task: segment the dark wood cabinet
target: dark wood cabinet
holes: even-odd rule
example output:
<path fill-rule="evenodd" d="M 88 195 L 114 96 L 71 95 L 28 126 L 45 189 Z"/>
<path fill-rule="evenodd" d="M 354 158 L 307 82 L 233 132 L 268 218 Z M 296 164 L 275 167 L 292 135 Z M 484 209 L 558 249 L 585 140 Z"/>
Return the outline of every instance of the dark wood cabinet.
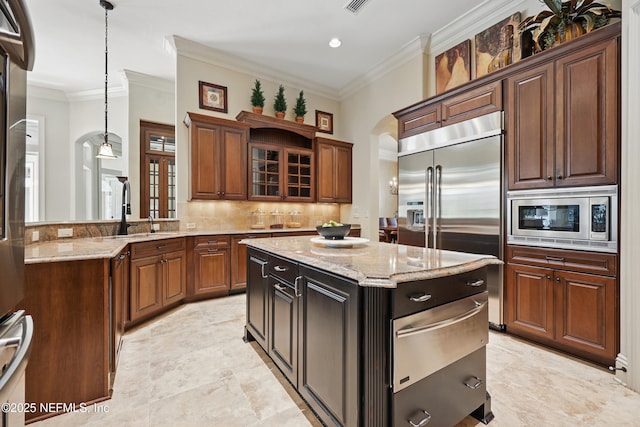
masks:
<path fill-rule="evenodd" d="M 246 167 L 247 163 L 247 154 L 246 147 L 249 135 L 249 126 L 244 123 L 217 118 L 193 113 L 188 113 L 184 121 L 190 129 L 191 165 L 191 179 L 190 186 L 192 199 L 209 199 L 246 200 L 247 196 Z"/>
<path fill-rule="evenodd" d="M 246 313 L 247 318 L 245 328 L 245 337 L 252 336 L 265 351 L 268 347 L 267 340 L 268 292 L 269 291 L 267 270 L 269 256 L 265 253 L 255 249 L 249 249 L 247 252 L 247 276 L 246 299 L 247 308 Z"/>
<path fill-rule="evenodd" d="M 262 233 L 260 234 L 254 234 L 232 235 L 231 238 L 231 291 L 239 291 L 245 289 L 247 281 L 247 245 L 238 243 L 243 239 L 264 238 L 272 237 L 270 233 Z"/>
<path fill-rule="evenodd" d="M 344 279 L 249 247 L 248 251 L 247 312 L 246 337 L 255 339 L 269 355 L 287 378 L 323 420 L 331 420 L 337 425 L 357 425 L 358 415 L 358 294 L 360 287 Z"/>
<path fill-rule="evenodd" d="M 299 307 L 295 289 L 293 285 L 270 275 L 268 281 L 268 311 L 269 315 L 268 328 L 268 352 L 274 362 L 293 385 L 297 387 L 298 373 L 298 313 Z"/>
<path fill-rule="evenodd" d="M 109 398 L 111 382 L 109 360 L 111 337 L 110 329 L 109 282 L 110 259 L 90 259 L 86 260 L 37 263 L 25 265 L 25 296 L 20 305 L 33 318 L 34 330 L 32 348 L 25 376 L 25 401 L 34 405 L 34 409 L 25 413 L 27 423 L 55 415 L 42 407 L 51 403 L 66 404 L 75 403 L 77 408 L 81 402 L 98 402 Z"/>
<path fill-rule="evenodd" d="M 198 236 L 193 239 L 193 254 L 191 267 L 193 272 L 193 278 L 191 281 L 188 294 L 189 298 L 198 297 L 211 297 L 228 295 L 230 287 L 230 237 L 226 235 L 217 235 L 213 236 Z"/>
<path fill-rule="evenodd" d="M 508 186 L 510 190 L 536 188 L 615 184 L 618 180 L 619 114 L 619 86 L 620 66 L 618 37 L 613 37 L 573 51 L 508 76 L 505 83 L 506 93 L 506 130 Z"/>
<path fill-rule="evenodd" d="M 512 246 L 508 246 L 505 289 L 505 321 L 509 332 L 552 346 L 603 365 L 612 365 L 619 349 L 618 296 L 616 273 L 617 257 L 613 254 L 607 254 Z"/>
<path fill-rule="evenodd" d="M 110 368 L 112 379 L 115 374 L 122 343 L 122 338 L 128 318 L 128 312 L 127 308 L 128 304 L 129 278 L 129 258 L 130 252 L 128 246 L 115 257 L 111 261 L 111 317 L 110 321 L 111 327 L 110 364 Z"/>
<path fill-rule="evenodd" d="M 171 305 L 184 299 L 186 292 L 186 265 L 185 238 L 177 238 L 138 243 L 132 243 L 131 248 L 131 269 L 129 302 L 130 318 L 132 323 L 141 320 L 145 319 Z"/>
<path fill-rule="evenodd" d="M 413 105 L 394 113 L 394 115 L 398 120 L 398 138 L 402 138 L 432 130 L 444 126 L 456 123 L 493 112 L 502 110 L 502 80 L 495 80 L 464 91 L 456 90 Z"/>
<path fill-rule="evenodd" d="M 358 368 L 358 338 L 358 296 L 359 286 L 346 280 L 303 265 L 300 272 L 301 276 L 299 335 L 298 391 L 314 410 L 320 414 L 323 420 L 332 420 L 335 424 L 345 426 L 358 425 Z"/>
<path fill-rule="evenodd" d="M 352 203 L 352 144 L 323 138 L 316 138 L 317 186 L 317 202 L 343 203 Z"/>

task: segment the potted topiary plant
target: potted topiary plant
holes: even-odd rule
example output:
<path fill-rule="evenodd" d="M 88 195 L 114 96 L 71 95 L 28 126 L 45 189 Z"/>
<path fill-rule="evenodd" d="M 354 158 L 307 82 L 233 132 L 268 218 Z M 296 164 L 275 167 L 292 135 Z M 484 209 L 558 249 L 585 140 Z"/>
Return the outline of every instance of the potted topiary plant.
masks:
<path fill-rule="evenodd" d="M 284 94 L 284 86 L 280 85 L 274 101 L 274 109 L 276 113 L 276 118 L 284 118 L 287 107 L 286 100 Z"/>
<path fill-rule="evenodd" d="M 296 104 L 293 110 L 294 110 L 295 116 L 295 121 L 299 123 L 304 123 L 304 117 L 307 111 L 306 108 L 306 102 L 304 98 L 303 91 L 301 90 L 297 99 L 296 100 Z"/>
<path fill-rule="evenodd" d="M 535 51 L 542 51 L 572 39 L 608 24 L 611 18 L 621 18 L 621 12 L 613 9 L 606 5 L 589 0 L 570 0 L 562 2 L 561 0 L 539 0 L 546 4 L 549 10 L 544 10 L 534 16 L 528 17 L 522 21 L 519 27 L 523 37 L 530 33 L 529 38 L 533 41 Z"/>
<path fill-rule="evenodd" d="M 260 81 L 256 78 L 253 90 L 252 89 L 251 102 L 252 108 L 254 113 L 262 114 L 263 109 L 265 100 Z"/>

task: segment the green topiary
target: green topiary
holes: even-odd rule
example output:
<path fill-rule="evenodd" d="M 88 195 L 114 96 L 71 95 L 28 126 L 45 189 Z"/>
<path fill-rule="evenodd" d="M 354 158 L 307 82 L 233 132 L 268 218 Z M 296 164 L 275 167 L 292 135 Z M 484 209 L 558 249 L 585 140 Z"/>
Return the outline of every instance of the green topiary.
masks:
<path fill-rule="evenodd" d="M 298 117 L 304 117 L 307 112 L 306 107 L 306 102 L 303 95 L 303 91 L 300 91 L 298 98 L 296 100 L 296 104 L 294 108 L 295 116 Z"/>
<path fill-rule="evenodd" d="M 286 100 L 284 94 L 284 86 L 280 85 L 276 96 L 274 102 L 274 110 L 277 112 L 282 112 L 282 113 L 286 112 L 287 106 Z"/>
<path fill-rule="evenodd" d="M 251 100 L 251 105 L 254 107 L 258 107 L 263 108 L 265 100 L 261 86 L 261 85 L 260 81 L 256 79 L 254 87 L 252 91 Z"/>

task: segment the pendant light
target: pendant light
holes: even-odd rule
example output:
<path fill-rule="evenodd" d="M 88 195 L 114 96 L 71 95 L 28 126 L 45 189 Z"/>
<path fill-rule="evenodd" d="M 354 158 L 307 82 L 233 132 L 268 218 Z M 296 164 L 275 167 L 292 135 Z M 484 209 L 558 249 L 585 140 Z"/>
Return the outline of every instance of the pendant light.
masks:
<path fill-rule="evenodd" d="M 107 42 L 108 38 L 108 11 L 113 9 L 113 4 L 106 0 L 100 0 L 100 5 L 105 9 L 105 74 L 104 107 L 104 115 L 105 123 L 104 140 L 100 147 L 99 153 L 96 157 L 100 159 L 117 159 L 113 152 L 112 145 L 108 140 L 108 126 L 107 128 L 108 106 L 107 88 L 108 80 L 108 46 Z"/>

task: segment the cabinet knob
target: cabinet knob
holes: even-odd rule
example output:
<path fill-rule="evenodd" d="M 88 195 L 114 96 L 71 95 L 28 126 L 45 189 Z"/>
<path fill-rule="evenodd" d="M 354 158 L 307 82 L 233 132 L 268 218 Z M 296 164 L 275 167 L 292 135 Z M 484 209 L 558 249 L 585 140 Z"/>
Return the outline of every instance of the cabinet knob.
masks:
<path fill-rule="evenodd" d="M 563 176 L 562 175 L 558 175 L 557 178 L 559 180 L 563 179 Z"/>
<path fill-rule="evenodd" d="M 556 277 L 556 281 L 559 282 L 562 280 L 558 277 Z"/>
<path fill-rule="evenodd" d="M 551 276 L 547 276 L 547 278 L 546 276 L 547 280 L 551 280 Z"/>
<path fill-rule="evenodd" d="M 551 181 L 552 180 L 552 176 L 548 175 L 546 178 L 547 181 Z"/>

